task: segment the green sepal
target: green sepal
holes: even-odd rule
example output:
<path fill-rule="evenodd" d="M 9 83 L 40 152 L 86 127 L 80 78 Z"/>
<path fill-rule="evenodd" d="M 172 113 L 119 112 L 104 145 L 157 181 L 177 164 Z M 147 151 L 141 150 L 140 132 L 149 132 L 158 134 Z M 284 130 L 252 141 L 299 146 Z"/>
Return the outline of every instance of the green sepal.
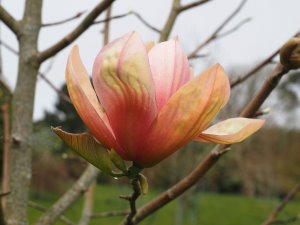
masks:
<path fill-rule="evenodd" d="M 148 193 L 148 188 L 149 190 L 147 179 L 143 174 L 138 174 L 138 179 L 141 189 L 142 194 L 145 195 Z"/>
<path fill-rule="evenodd" d="M 140 166 L 134 162 L 133 162 L 132 166 L 128 169 L 127 174 L 127 176 L 131 179 L 133 179 L 137 177 L 139 173 L 143 170 L 143 167 Z"/>
<path fill-rule="evenodd" d="M 109 155 L 111 160 L 115 166 L 123 172 L 125 173 L 127 172 L 127 168 L 125 163 L 123 159 L 118 155 L 114 149 L 112 149 L 109 151 Z"/>
<path fill-rule="evenodd" d="M 112 168 L 112 162 L 109 154 L 107 149 L 101 144 L 95 140 L 95 138 L 86 132 L 84 133 L 74 134 L 63 131 L 60 127 L 52 128 L 54 127 L 50 128 L 76 153 L 93 165 L 101 170 L 103 173 L 114 176 L 121 176 L 121 174 L 117 174 L 113 173 Z"/>

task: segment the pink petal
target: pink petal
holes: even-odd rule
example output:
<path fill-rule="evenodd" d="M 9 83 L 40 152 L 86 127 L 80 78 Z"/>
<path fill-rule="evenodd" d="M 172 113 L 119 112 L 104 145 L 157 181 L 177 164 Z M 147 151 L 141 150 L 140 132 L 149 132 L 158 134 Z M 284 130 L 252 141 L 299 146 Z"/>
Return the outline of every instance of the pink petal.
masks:
<path fill-rule="evenodd" d="M 102 49 L 96 59 L 93 70 L 93 81 L 96 92 L 105 110 L 117 140 L 120 144 L 133 158 L 141 141 L 143 141 L 147 133 L 149 127 L 156 115 L 155 92 L 149 64 L 146 49 L 142 41 L 137 33 L 132 32 L 116 40 Z"/>
<path fill-rule="evenodd" d="M 191 79 L 190 68 L 188 62 L 187 57 L 184 52 L 181 48 L 179 44 L 177 38 L 169 41 L 160 43 L 160 44 L 154 46 L 149 52 L 149 61 L 156 90 L 156 99 L 157 103 L 158 111 L 162 108 L 171 96 L 183 85 Z"/>
<path fill-rule="evenodd" d="M 204 130 L 228 100 L 229 94 L 229 83 L 228 78 L 224 71 L 220 65 L 215 65 L 203 73 L 202 75 L 195 78 L 190 81 L 176 92 L 169 100 L 159 113 L 152 126 L 151 125 L 150 133 L 146 141 L 144 149 L 141 149 L 136 160 L 141 166 L 149 167 L 157 163 L 177 150 Z"/>
<path fill-rule="evenodd" d="M 222 144 L 230 144 L 240 142 L 247 138 L 247 137 L 251 135 L 262 127 L 265 122 L 266 121 L 258 119 L 238 118 L 232 118 L 218 123 L 210 127 L 201 133 L 196 139 L 197 140 L 207 142 L 217 143 Z"/>
<path fill-rule="evenodd" d="M 120 154 L 126 158 L 124 153 L 121 148 L 116 141 L 113 134 L 109 123 L 105 113 L 103 111 L 95 93 L 90 82 L 87 72 L 80 58 L 79 53 L 78 47 L 74 46 L 69 56 L 66 69 L 66 82 L 70 97 L 75 108 L 83 121 L 88 128 L 97 139 L 99 141 L 104 145 L 109 148 L 114 148 Z"/>

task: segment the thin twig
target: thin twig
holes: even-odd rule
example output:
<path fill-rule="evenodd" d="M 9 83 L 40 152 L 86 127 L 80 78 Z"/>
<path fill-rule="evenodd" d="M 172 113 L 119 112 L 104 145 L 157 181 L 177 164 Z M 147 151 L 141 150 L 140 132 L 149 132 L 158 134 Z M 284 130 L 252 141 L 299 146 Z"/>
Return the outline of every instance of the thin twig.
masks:
<path fill-rule="evenodd" d="M 10 194 L 10 192 L 6 192 L 4 193 L 0 193 L 0 198 L 4 197 Z"/>
<path fill-rule="evenodd" d="M 131 212 L 128 210 L 124 210 L 126 211 L 117 211 L 103 212 L 95 213 L 91 215 L 91 219 L 105 218 L 109 217 L 124 216 L 128 215 Z"/>
<path fill-rule="evenodd" d="M 247 18 L 246 18 L 241 21 L 236 25 L 230 29 L 226 31 L 224 31 L 224 32 L 217 35 L 218 40 L 219 39 L 229 35 L 230 34 L 236 31 L 240 28 L 245 24 L 251 21 L 253 19 L 249 17 Z"/>
<path fill-rule="evenodd" d="M 116 0 L 103 0 L 90 12 L 76 28 L 63 38 L 52 46 L 43 51 L 38 54 L 38 58 L 39 62 L 42 62 L 53 56 L 73 42 L 76 39 L 93 24 L 94 20 L 104 11 Z"/>
<path fill-rule="evenodd" d="M 0 19 L 13 33 L 17 36 L 19 36 L 21 32 L 19 22 L 9 13 L 0 5 Z"/>
<path fill-rule="evenodd" d="M 231 84 L 231 88 L 233 88 L 239 84 L 243 82 L 256 73 L 261 69 L 268 64 L 273 62 L 274 57 L 279 53 L 281 47 L 280 47 L 269 56 L 253 68 L 247 73 L 243 76 L 238 78 L 230 83 Z M 300 34 L 299 30 L 293 37 L 295 37 L 299 35 Z"/>
<path fill-rule="evenodd" d="M 138 13 L 134 11 L 129 11 L 129 12 L 121 14 L 100 20 L 93 22 L 93 25 L 99 24 L 114 20 L 123 18 L 128 16 L 131 15 L 135 16 L 138 19 L 147 27 L 155 32 L 160 33 L 161 31 L 157 28 L 152 25 L 148 22 Z"/>
<path fill-rule="evenodd" d="M 181 12 L 185 11 L 192 8 L 202 5 L 211 1 L 213 0 L 198 0 L 200 1 L 196 1 L 185 5 L 180 7 L 179 10 Z"/>
<path fill-rule="evenodd" d="M 20 54 L 18 52 L 18 51 L 13 48 L 6 43 L 1 40 L 0 41 L 0 45 L 1 45 L 7 49 L 9 51 L 16 55 Z"/>
<path fill-rule="evenodd" d="M 71 101 L 69 97 L 70 96 L 68 96 L 56 87 L 43 73 L 39 72 L 38 74 L 52 89 L 64 100 L 69 103 L 71 103 Z"/>
<path fill-rule="evenodd" d="M 248 0 L 243 0 L 233 12 L 222 22 L 208 38 L 202 43 L 195 48 L 188 56 L 189 59 L 191 59 L 195 57 L 200 50 L 212 41 L 219 37 L 218 36 L 218 35 L 231 20 L 238 14 L 243 7 L 247 1 Z"/>
<path fill-rule="evenodd" d="M 298 182 L 289 192 L 282 201 L 276 208 L 268 217 L 264 223 L 262 224 L 265 225 L 269 225 L 273 224 L 275 220 L 278 215 L 285 207 L 295 196 L 300 190 L 300 182 Z"/>
<path fill-rule="evenodd" d="M 274 57 L 278 54 L 280 49 L 278 49 L 274 52 L 260 63 L 253 68 L 247 73 L 243 76 L 238 78 L 230 83 L 231 84 L 231 88 L 233 88 L 247 79 L 256 73 L 261 69 L 272 61 Z"/>
<path fill-rule="evenodd" d="M 34 209 L 38 210 L 42 212 L 46 212 L 47 210 L 48 209 L 34 202 L 30 201 L 29 203 L 28 201 L 28 206 Z M 75 223 L 74 223 L 69 219 L 62 215 L 58 217 L 58 219 L 68 225 L 75 225 Z"/>
<path fill-rule="evenodd" d="M 42 27 L 49 27 L 54 26 L 61 25 L 68 22 L 72 21 L 81 17 L 86 11 L 82 11 L 77 13 L 73 16 L 59 21 L 48 23 L 44 23 L 43 22 Z"/>
<path fill-rule="evenodd" d="M 89 164 L 85 171 L 84 172 L 80 177 L 67 192 L 58 199 L 44 214 L 40 217 L 36 223 L 36 225 L 49 225 L 54 223 L 59 217 L 61 215 L 84 193 L 100 172 L 100 170 Z"/>
<path fill-rule="evenodd" d="M 136 206 L 136 201 L 141 194 L 141 190 L 140 185 L 137 178 L 136 178 L 132 180 L 132 184 L 133 192 L 131 196 L 121 196 L 119 197 L 129 201 L 130 208 L 130 212 L 129 213 L 121 224 L 124 225 L 133 225 L 133 218 L 136 214 L 137 211 Z"/>
<path fill-rule="evenodd" d="M 161 30 L 155 27 L 148 22 L 138 13 L 134 11 L 131 11 L 130 13 L 140 20 L 144 25 L 155 32 L 160 34 L 161 32 Z"/>
<path fill-rule="evenodd" d="M 57 88 L 45 75 L 51 68 L 52 64 L 49 64 L 48 68 L 47 68 L 45 73 L 39 72 L 38 74 L 53 90 L 64 100 L 69 103 L 71 103 L 69 96 L 68 96 Z M 0 41 L 1 46 L 2 45 L 14 54 L 18 56 L 19 54 L 19 52 L 4 42 L 2 41 Z M 0 85 L 4 85 L 5 84 L 0 78 Z M 8 90 L 10 90 L 10 88 L 6 85 Z"/>
<path fill-rule="evenodd" d="M 93 22 L 93 25 L 105 23 L 110 21 L 123 18 L 132 14 L 131 12 L 127 12 L 127 13 L 120 14 L 115 16 L 108 17 L 108 18 L 106 17 L 105 19 L 99 20 Z"/>

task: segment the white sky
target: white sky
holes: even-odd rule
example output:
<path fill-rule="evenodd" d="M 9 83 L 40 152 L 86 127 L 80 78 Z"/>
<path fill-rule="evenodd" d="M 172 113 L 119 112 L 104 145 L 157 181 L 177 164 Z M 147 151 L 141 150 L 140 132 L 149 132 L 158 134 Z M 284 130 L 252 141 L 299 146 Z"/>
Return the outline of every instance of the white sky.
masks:
<path fill-rule="evenodd" d="M 210 53 L 209 57 L 193 62 L 196 75 L 208 65 L 218 62 L 228 69 L 239 64 L 247 65 L 249 68 L 257 62 L 265 58 L 300 29 L 300 0 L 249 0 L 242 10 L 228 26 L 228 30 L 247 17 L 251 17 L 253 19 L 236 32 L 213 43 L 199 53 Z M 182 13 L 177 20 L 171 36 L 178 35 L 181 43 L 188 53 L 198 44 L 202 42 L 239 4 L 241 0 L 215 0 L 204 5 Z M 162 28 L 167 17 L 172 0 L 117 0 L 113 6 L 113 16 L 133 10 L 139 13 L 151 24 L 158 28 Z M 44 0 L 43 13 L 43 22 L 51 22 L 70 17 L 81 11 L 90 9 L 97 4 L 98 0 Z M 91 72 L 94 58 L 102 46 L 102 39 L 101 35 L 102 25 L 98 25 L 93 27 L 74 42 L 79 45 L 82 58 L 88 71 Z M 146 27 L 132 15 L 120 20 L 116 20 L 111 23 L 111 40 L 133 30 L 138 31 L 145 40 L 158 40 L 158 35 Z M 41 118 L 45 109 L 52 109 L 56 99 L 56 94 L 44 81 L 39 80 L 37 85 L 34 115 L 35 119 Z M 39 49 L 44 49 L 57 41 L 74 28 L 81 19 L 80 19 L 55 27 L 43 28 L 39 40 Z M 54 57 L 54 64 L 47 76 L 58 88 L 63 84 L 66 61 L 70 48 L 70 46 Z M 2 47 L 4 76 L 12 88 L 16 85 L 17 57 Z M 21 18 L 24 6 L 24 0 L 2 0 L 2 5 L 17 18 Z M 5 26 L 1 24 L 1 39 L 10 45 L 17 49 L 17 42 L 14 36 Z M 42 67 L 41 71 L 47 67 L 48 61 Z M 182 1 L 186 3 L 193 1 Z"/>

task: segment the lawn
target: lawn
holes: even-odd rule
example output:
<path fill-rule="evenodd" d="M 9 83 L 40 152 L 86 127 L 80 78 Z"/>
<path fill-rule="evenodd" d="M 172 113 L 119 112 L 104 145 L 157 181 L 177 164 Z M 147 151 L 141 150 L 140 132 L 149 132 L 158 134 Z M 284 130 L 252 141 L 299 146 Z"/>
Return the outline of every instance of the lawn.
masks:
<path fill-rule="evenodd" d="M 247 197 L 238 195 L 216 194 L 200 192 L 186 195 L 163 208 L 163 209 L 144 220 L 141 224 L 146 225 L 174 225 L 178 224 L 189 225 L 252 225 L 260 225 L 266 217 L 274 208 L 278 204 L 278 200 L 274 199 Z M 116 186 L 98 185 L 96 190 L 94 210 L 96 212 L 127 209 L 127 201 L 118 198 L 119 195 L 131 193 L 129 188 L 122 186 Z M 281 214 L 279 218 L 284 219 L 297 215 L 300 211 L 300 201 L 299 200 L 291 202 Z M 32 200 L 46 207 L 50 206 L 58 197 L 56 194 L 46 193 L 40 194 L 38 198 L 33 195 Z M 76 203 L 64 215 L 76 223 L 80 217 L 81 212 L 82 198 Z M 92 220 L 90 225 L 109 224 L 107 225 L 119 224 L 122 218 L 118 217 L 112 218 L 101 218 Z M 149 194 L 140 198 L 138 204 L 142 205 L 143 203 L 159 194 L 159 191 L 152 191 Z M 40 214 L 36 209 L 29 209 L 29 215 L 31 224 L 33 224 Z M 56 225 L 64 224 L 59 222 Z"/>

